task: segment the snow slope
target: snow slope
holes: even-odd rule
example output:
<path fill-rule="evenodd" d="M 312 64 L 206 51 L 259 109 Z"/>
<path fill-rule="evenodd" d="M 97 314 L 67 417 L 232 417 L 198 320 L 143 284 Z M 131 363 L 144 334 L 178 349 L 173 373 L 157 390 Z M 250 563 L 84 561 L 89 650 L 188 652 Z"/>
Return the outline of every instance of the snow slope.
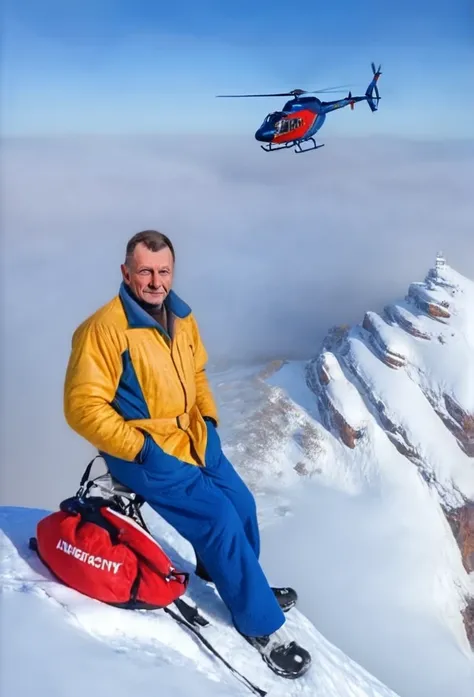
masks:
<path fill-rule="evenodd" d="M 95 697 L 105 693 L 120 697 L 127 697 L 131 694 L 159 694 L 168 697 L 213 696 L 226 697 L 252 694 L 246 685 L 240 682 L 189 633 L 161 611 L 138 612 L 116 609 L 97 602 L 57 583 L 28 548 L 29 537 L 35 534 L 35 524 L 48 511 L 16 508 L 1 508 L 0 513 L 2 568 L 2 662 L 4 666 L 0 679 L 0 694 L 10 697 L 82 697 L 85 689 L 83 678 L 87 680 L 87 694 Z M 254 650 L 230 627 L 227 610 L 210 586 L 194 578 L 189 595 L 199 606 L 212 625 L 201 630 L 206 637 L 237 670 L 270 695 L 310 695 L 314 697 L 398 697 L 325 639 L 297 609 L 292 610 L 285 625 L 288 636 L 297 637 L 313 652 L 314 666 L 309 674 L 297 682 L 279 679 L 268 670 Z M 192 570 L 194 558 L 189 545 L 148 509 L 147 521 L 154 533 L 182 568 Z"/>

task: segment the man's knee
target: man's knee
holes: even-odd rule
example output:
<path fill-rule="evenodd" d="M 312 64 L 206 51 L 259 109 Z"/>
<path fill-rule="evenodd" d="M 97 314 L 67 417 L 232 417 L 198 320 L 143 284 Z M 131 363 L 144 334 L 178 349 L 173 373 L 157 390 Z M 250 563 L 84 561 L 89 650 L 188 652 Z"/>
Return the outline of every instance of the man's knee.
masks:
<path fill-rule="evenodd" d="M 255 498 L 253 494 L 249 488 L 244 483 L 239 493 L 242 507 L 243 507 L 247 517 L 256 517 L 257 513 L 257 506 Z"/>
<path fill-rule="evenodd" d="M 257 509 L 256 500 L 252 491 L 225 456 L 223 457 L 227 462 L 228 471 L 230 475 L 227 480 L 229 485 L 234 492 L 234 499 L 240 510 L 250 517 L 256 515 Z"/>
<path fill-rule="evenodd" d="M 233 540 L 237 536 L 243 533 L 242 521 L 240 519 L 231 503 L 226 498 L 220 498 L 213 503 L 209 510 L 207 524 L 207 531 L 200 535 L 207 545 L 216 547 L 225 544 L 226 540 Z M 204 526 L 202 526 L 201 533 L 204 532 Z"/>

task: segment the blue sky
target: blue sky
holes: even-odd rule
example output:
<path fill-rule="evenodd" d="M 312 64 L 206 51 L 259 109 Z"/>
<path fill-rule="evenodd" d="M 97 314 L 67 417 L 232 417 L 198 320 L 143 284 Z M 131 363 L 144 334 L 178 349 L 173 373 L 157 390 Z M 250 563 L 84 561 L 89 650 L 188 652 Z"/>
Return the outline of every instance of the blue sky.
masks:
<path fill-rule="evenodd" d="M 314 89 L 336 84 L 350 84 L 354 93 L 362 93 L 370 78 L 370 61 L 383 63 L 380 111 L 374 116 L 365 105 L 333 114 L 324 129 L 343 135 L 390 134 L 443 138 L 472 136 L 474 36 L 474 20 L 469 0 L 358 0 L 331 0 L 325 4 L 307 0 L 296 3 L 282 0 L 240 0 L 236 3 L 214 0 L 168 2 L 143 0 L 5 0 L 3 13 L 2 102 L 2 134 L 139 133 L 253 133 L 267 113 L 282 105 L 278 98 L 251 100 L 215 100 L 216 93 L 282 90 L 297 88 Z"/>

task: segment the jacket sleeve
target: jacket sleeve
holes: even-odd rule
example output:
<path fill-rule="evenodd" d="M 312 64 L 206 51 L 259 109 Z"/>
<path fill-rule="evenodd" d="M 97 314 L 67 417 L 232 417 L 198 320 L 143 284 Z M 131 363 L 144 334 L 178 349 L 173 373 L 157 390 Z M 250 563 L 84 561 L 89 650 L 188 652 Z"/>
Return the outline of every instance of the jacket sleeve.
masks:
<path fill-rule="evenodd" d="M 80 326 L 73 335 L 71 352 L 66 373 L 64 389 L 64 411 L 66 420 L 69 426 L 98 449 L 119 458 L 134 462 L 141 450 L 145 440 L 144 434 L 138 429 L 129 425 L 111 406 L 121 374 L 121 353 L 119 341 L 112 327 L 90 323 Z"/>
<path fill-rule="evenodd" d="M 201 338 L 196 320 L 193 317 L 194 348 L 195 370 L 196 392 L 196 399 L 197 405 L 203 417 L 207 417 L 213 420 L 217 427 L 219 420 L 217 407 L 210 387 L 206 372 L 206 366 L 208 358 L 207 352 Z"/>

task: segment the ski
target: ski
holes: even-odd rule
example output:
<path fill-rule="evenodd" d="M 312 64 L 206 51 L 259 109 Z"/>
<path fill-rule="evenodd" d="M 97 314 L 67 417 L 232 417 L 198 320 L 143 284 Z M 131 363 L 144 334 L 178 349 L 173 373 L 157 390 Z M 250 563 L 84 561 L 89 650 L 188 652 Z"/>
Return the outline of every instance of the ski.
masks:
<path fill-rule="evenodd" d="M 207 649 L 214 655 L 242 682 L 255 694 L 260 697 L 264 697 L 268 694 L 249 680 L 238 671 L 223 657 L 201 633 L 197 628 L 178 615 L 168 607 L 163 608 L 164 612 L 171 616 L 174 620 L 194 633 Z M 202 626 L 209 624 L 198 612 L 196 608 L 196 615 L 194 621 Z M 182 613 L 182 610 L 178 604 L 178 608 Z"/>

